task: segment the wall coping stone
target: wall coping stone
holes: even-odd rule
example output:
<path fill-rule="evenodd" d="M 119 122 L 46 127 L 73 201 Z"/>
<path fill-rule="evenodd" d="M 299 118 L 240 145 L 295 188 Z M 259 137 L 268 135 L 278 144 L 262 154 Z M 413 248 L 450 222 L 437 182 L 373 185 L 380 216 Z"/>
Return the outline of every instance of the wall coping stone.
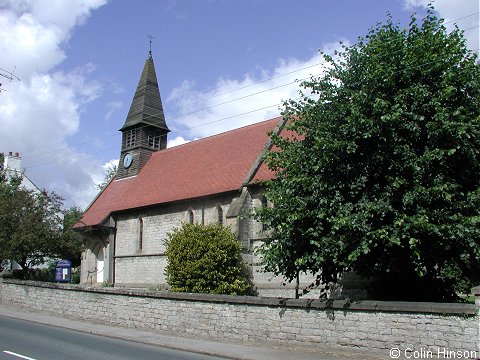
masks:
<path fill-rule="evenodd" d="M 4 269 L 4 270 L 0 272 L 0 281 L 4 279 L 10 278 L 9 279 L 13 277 L 13 275 L 12 271 L 8 269 Z"/>
<path fill-rule="evenodd" d="M 181 293 L 165 291 L 156 291 L 141 289 L 132 289 L 78 285 L 54 283 L 9 279 L 3 279 L 3 283 L 23 286 L 27 286 L 69 291 L 75 291 L 114 295 L 154 298 L 170 300 L 207 302 L 252 306 L 264 306 L 286 308 L 302 308 L 306 310 L 345 311 L 360 311 L 406 313 L 421 313 L 451 315 L 467 315 L 474 316 L 478 314 L 478 305 L 463 303 L 406 302 L 402 301 L 384 301 L 366 300 L 360 301 L 338 300 L 331 301 L 318 299 L 302 299 L 267 297 L 241 296 L 192 293 Z"/>

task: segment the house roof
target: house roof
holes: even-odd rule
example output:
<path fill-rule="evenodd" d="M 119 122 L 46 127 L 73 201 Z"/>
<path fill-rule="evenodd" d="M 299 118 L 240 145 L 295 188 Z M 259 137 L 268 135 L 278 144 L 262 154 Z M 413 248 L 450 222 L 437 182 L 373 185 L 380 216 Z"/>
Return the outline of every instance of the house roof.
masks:
<path fill-rule="evenodd" d="M 99 225 L 112 213 L 125 210 L 138 208 L 211 195 L 240 189 L 245 182 L 261 181 L 273 178 L 273 173 L 263 164 L 258 165 L 252 174 L 248 175 L 269 142 L 268 133 L 275 130 L 276 126 L 280 123 L 280 117 L 258 123 L 164 150 L 154 152 L 137 176 L 111 181 L 91 204 L 76 227 L 85 227 Z"/>

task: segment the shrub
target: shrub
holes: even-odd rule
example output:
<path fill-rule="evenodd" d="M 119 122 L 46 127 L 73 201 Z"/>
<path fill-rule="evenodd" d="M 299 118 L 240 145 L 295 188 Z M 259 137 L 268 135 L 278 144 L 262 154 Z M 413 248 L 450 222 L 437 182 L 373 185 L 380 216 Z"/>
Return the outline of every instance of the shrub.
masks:
<path fill-rule="evenodd" d="M 50 264 L 47 268 L 19 269 L 13 270 L 13 278 L 23 280 L 39 281 L 46 282 L 55 282 L 55 269 L 54 265 Z"/>
<path fill-rule="evenodd" d="M 76 268 L 72 269 L 71 279 L 71 283 L 74 284 L 78 284 L 80 283 L 81 275 L 81 270 L 79 266 L 78 268 Z"/>
<path fill-rule="evenodd" d="M 212 225 L 184 224 L 182 228 L 174 231 L 166 242 L 168 263 L 165 271 L 168 284 L 170 285 L 171 291 L 218 294 L 244 295 L 251 293 L 252 285 L 244 271 L 241 259 L 241 244 L 229 229 L 218 224 Z"/>

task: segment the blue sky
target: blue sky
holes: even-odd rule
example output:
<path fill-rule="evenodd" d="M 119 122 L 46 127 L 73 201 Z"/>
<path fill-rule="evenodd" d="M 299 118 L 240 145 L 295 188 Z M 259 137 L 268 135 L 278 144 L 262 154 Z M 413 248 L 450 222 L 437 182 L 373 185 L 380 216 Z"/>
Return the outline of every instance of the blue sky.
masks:
<path fill-rule="evenodd" d="M 3 84 L 0 96 L 0 151 L 20 152 L 26 173 L 38 186 L 58 193 L 64 197 L 66 206 L 77 205 L 84 207 L 95 197 L 95 183 L 102 181 L 106 164 L 118 158 L 120 150 L 120 128 L 125 120 L 148 50 L 148 34 L 154 37 L 152 50 L 168 126 L 172 131 L 169 135 L 169 147 L 277 116 L 280 102 L 296 96 L 298 84 L 295 80 L 322 73 L 322 61 L 318 49 L 330 52 L 337 48 L 339 41 L 352 44 L 378 22 L 385 22 L 388 11 L 394 20 L 407 27 L 411 13 L 425 14 L 426 0 L 348 0 L 330 1 L 308 0 L 136 0 L 0 0 L 0 68 L 14 72 L 22 81 L 0 80 Z M 437 0 L 435 5 L 440 15 L 448 22 L 454 20 L 465 32 L 470 48 L 478 51 L 479 0 Z"/>

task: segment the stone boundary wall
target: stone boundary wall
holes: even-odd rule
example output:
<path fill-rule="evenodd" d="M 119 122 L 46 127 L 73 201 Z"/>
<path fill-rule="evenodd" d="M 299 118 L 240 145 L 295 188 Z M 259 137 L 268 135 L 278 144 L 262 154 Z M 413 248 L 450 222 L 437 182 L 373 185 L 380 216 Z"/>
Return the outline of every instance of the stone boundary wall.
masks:
<path fill-rule="evenodd" d="M 430 358 L 466 358 L 480 357 L 480 326 L 479 299 L 476 305 L 469 304 L 367 301 L 355 302 L 337 301 L 327 302 L 316 299 L 294 299 L 228 296 L 224 295 L 190 294 L 79 286 L 4 279 L 0 284 L 0 303 L 11 304 L 32 309 L 51 312 L 63 316 L 122 326 L 165 331 L 179 335 L 212 340 L 222 340 L 249 343 L 269 343 L 273 345 L 294 346 L 325 347 L 349 350 L 353 348 L 390 358 L 389 351 L 397 348 L 403 356 L 412 357 L 423 354 Z"/>

